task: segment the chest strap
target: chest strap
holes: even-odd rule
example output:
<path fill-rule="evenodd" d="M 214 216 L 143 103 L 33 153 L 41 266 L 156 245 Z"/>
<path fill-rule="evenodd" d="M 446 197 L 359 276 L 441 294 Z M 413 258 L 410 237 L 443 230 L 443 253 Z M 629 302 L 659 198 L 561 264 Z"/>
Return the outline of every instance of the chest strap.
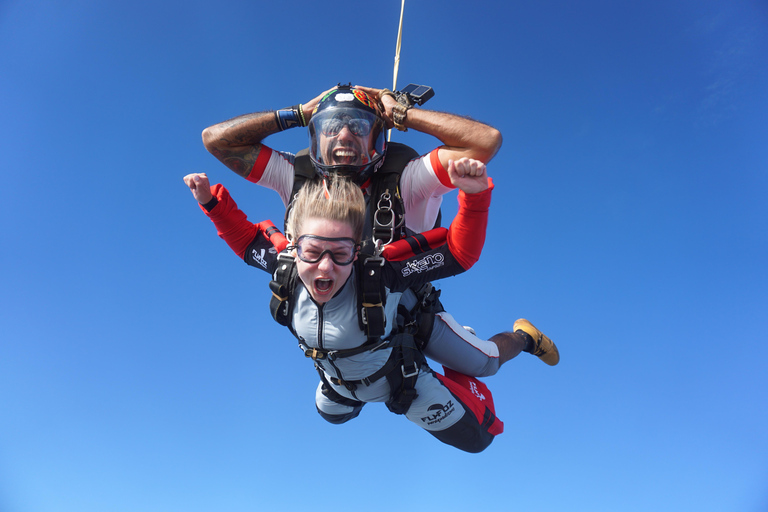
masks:
<path fill-rule="evenodd" d="M 306 345 L 301 341 L 299 343 L 299 348 L 303 351 L 305 356 L 314 360 L 327 360 L 331 361 L 342 358 L 353 356 L 365 352 L 374 352 L 391 346 L 389 340 L 383 340 L 376 338 L 370 339 L 363 344 L 357 347 L 349 349 L 340 349 L 334 350 L 310 347 Z"/>

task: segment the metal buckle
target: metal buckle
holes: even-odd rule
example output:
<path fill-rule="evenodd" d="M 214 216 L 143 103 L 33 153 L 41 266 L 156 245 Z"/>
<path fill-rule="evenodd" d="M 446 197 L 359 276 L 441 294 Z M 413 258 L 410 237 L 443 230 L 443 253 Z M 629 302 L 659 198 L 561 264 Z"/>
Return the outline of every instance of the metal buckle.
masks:
<path fill-rule="evenodd" d="M 375 234 L 374 238 L 377 242 L 381 241 L 385 245 L 390 243 L 393 241 L 395 233 L 395 215 L 392 206 L 391 196 L 387 190 L 381 196 L 377 204 L 377 208 L 374 214 L 374 227 L 373 229 Z M 383 218 L 383 216 L 389 215 L 387 222 L 381 222 L 380 214 Z M 385 241 L 384 237 L 379 238 L 380 233 L 385 233 L 390 238 Z"/>
<path fill-rule="evenodd" d="M 325 353 L 320 351 L 319 352 L 317 348 L 306 348 L 304 351 L 305 356 L 314 360 L 318 360 L 319 359 L 321 360 L 326 358 L 326 354 Z"/>
<path fill-rule="evenodd" d="M 414 367 L 414 371 L 410 373 L 406 373 L 405 363 L 401 367 L 401 371 L 404 378 L 408 378 L 416 376 L 419 372 L 419 367 L 415 364 L 417 363 L 412 363 L 413 367 Z"/>
<path fill-rule="evenodd" d="M 368 325 L 368 320 L 367 309 L 370 308 L 383 308 L 383 303 L 378 303 L 374 304 L 372 303 L 363 303 L 361 310 L 361 317 L 363 325 Z M 384 317 L 384 324 L 386 327 L 386 317 Z"/>

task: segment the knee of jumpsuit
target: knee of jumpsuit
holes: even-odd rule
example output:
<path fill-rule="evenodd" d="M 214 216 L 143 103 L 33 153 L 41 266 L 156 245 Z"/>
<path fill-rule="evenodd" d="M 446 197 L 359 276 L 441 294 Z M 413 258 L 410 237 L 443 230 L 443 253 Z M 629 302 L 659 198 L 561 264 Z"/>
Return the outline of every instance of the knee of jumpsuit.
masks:
<path fill-rule="evenodd" d="M 316 408 L 321 417 L 330 423 L 335 424 L 343 424 L 357 417 L 360 413 L 365 403 L 352 400 L 340 396 L 334 401 L 335 393 L 330 389 L 321 381 L 316 390 Z"/>
<path fill-rule="evenodd" d="M 483 451 L 492 441 L 494 436 L 490 434 L 468 407 L 442 383 L 428 367 L 424 366 L 420 372 L 416 387 L 418 395 L 406 414 L 408 419 L 428 432 L 442 442 L 467 452 L 476 453 Z"/>
<path fill-rule="evenodd" d="M 499 353 L 498 346 L 492 341 L 482 339 L 472 334 L 461 325 L 447 311 L 436 314 L 431 337 L 424 351 L 425 355 L 431 359 L 449 368 L 469 376 L 478 377 L 486 377 L 496 374 L 499 368 Z"/>

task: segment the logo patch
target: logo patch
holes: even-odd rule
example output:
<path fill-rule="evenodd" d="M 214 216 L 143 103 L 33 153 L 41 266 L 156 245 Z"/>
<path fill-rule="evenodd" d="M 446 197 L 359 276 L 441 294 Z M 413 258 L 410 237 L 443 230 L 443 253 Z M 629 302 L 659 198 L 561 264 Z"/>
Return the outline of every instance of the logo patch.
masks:
<path fill-rule="evenodd" d="M 474 381 L 470 380 L 469 383 L 470 387 L 470 391 L 481 401 L 485 401 L 485 397 L 479 389 Z"/>
<path fill-rule="evenodd" d="M 414 273 L 420 273 L 436 269 L 444 265 L 444 254 L 436 253 L 428 255 L 421 259 L 412 262 L 408 262 L 401 272 L 404 277 L 406 277 Z"/>
<path fill-rule="evenodd" d="M 264 258 L 265 251 L 266 250 L 262 249 L 258 253 L 256 249 L 252 249 L 252 259 L 261 266 L 265 269 L 267 268 L 267 262 Z"/>
<path fill-rule="evenodd" d="M 446 405 L 438 404 L 434 404 L 429 407 L 428 410 L 434 412 L 427 416 L 420 418 L 422 422 L 428 425 L 434 425 L 440 423 L 451 415 L 455 411 L 455 407 L 451 399 Z"/>

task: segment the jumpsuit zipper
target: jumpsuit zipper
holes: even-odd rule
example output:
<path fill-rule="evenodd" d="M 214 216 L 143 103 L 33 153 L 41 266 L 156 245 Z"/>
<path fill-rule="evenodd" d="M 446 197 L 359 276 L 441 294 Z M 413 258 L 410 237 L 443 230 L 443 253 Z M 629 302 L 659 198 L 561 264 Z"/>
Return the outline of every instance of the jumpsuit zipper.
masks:
<path fill-rule="evenodd" d="M 318 306 L 318 326 L 317 339 L 319 348 L 325 348 L 323 342 L 323 331 L 324 317 L 323 312 L 325 303 Z M 340 371 L 330 359 L 326 359 L 329 365 L 335 370 L 336 374 L 336 378 L 343 380 L 342 375 Z M 358 398 L 354 391 L 348 389 L 348 390 L 356 400 Z"/>

